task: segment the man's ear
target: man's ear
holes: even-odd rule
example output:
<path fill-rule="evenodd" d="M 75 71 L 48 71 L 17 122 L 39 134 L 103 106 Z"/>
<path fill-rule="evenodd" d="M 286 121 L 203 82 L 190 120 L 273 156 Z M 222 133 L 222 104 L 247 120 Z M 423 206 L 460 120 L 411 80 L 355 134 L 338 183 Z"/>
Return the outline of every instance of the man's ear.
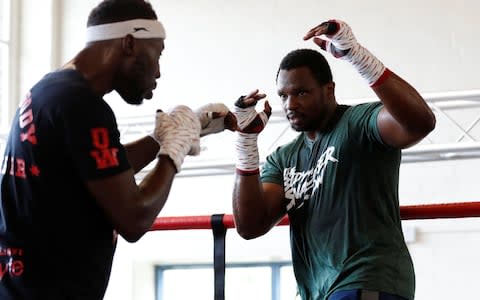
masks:
<path fill-rule="evenodd" d="M 129 34 L 123 38 L 122 41 L 122 50 L 125 55 L 130 56 L 134 55 L 135 52 L 136 42 L 135 38 L 131 35 Z"/>
<path fill-rule="evenodd" d="M 332 97 L 334 96 L 335 88 L 335 82 L 332 81 L 326 84 L 325 85 L 325 86 L 328 96 L 332 96 Z"/>

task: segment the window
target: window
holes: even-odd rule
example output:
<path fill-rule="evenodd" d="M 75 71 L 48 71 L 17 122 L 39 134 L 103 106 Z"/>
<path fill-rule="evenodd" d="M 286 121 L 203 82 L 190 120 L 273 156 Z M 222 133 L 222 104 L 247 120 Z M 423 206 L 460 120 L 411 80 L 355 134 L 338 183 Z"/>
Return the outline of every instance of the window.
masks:
<path fill-rule="evenodd" d="M 0 135 L 3 130 L 4 129 L 9 118 L 8 112 L 9 112 L 8 106 L 9 70 L 9 58 L 10 36 L 10 0 L 0 0 Z"/>
<path fill-rule="evenodd" d="M 225 279 L 225 298 L 231 300 L 258 299 L 285 300 L 294 300 L 296 296 L 296 285 L 292 267 L 290 262 L 269 262 L 267 263 L 246 263 L 226 264 Z M 213 266 L 210 264 L 195 264 L 193 265 L 164 265 L 156 267 L 156 300 L 195 299 L 214 299 L 214 277 Z"/>

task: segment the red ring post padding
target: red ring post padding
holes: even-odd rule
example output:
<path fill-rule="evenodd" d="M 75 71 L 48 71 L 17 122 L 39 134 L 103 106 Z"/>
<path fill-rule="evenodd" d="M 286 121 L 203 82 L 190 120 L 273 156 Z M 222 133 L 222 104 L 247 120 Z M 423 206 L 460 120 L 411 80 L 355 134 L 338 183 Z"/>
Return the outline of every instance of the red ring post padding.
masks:
<path fill-rule="evenodd" d="M 402 206 L 400 208 L 400 212 L 402 220 L 423 219 L 452 218 L 480 217 L 480 202 L 463 202 L 459 203 L 433 204 Z M 205 216 L 187 216 L 161 217 L 156 219 L 150 230 L 154 231 L 163 230 L 178 230 L 201 229 L 211 229 L 211 215 Z M 224 215 L 223 222 L 226 228 L 234 228 L 235 226 L 232 215 Z M 289 221 L 286 215 L 276 226 L 288 225 Z"/>
<path fill-rule="evenodd" d="M 459 218 L 476 217 L 480 217 L 480 202 L 460 202 L 458 203 L 432 204 L 405 206 L 400 207 L 401 218 L 404 220 L 421 219 L 451 218 Z"/>

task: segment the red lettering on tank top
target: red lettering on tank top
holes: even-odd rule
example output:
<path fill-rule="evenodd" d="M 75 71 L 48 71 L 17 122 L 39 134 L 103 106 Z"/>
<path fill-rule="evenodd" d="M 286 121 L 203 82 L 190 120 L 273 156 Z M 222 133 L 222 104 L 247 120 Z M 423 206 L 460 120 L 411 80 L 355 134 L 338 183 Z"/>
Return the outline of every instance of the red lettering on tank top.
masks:
<path fill-rule="evenodd" d="M 18 260 L 15 260 L 11 262 L 10 267 L 10 274 L 13 276 L 17 276 L 17 277 L 22 275 L 24 270 L 24 265 L 22 261 Z"/>
<path fill-rule="evenodd" d="M 31 97 L 31 93 L 29 91 L 26 96 L 24 100 L 22 101 L 20 105 L 20 109 L 19 113 L 22 114 L 29 105 L 30 107 L 30 105 L 32 101 Z"/>
<path fill-rule="evenodd" d="M 0 281 L 2 281 L 4 276 L 8 274 L 11 277 L 18 277 L 22 275 L 24 271 L 24 265 L 23 261 L 19 260 L 11 260 L 11 261 L 3 263 L 4 262 L 0 262 Z"/>
<path fill-rule="evenodd" d="M 26 178 L 25 167 L 25 161 L 22 159 L 17 158 L 16 161 L 15 176 L 21 178 Z"/>
<path fill-rule="evenodd" d="M 28 168 L 24 159 L 20 158 L 11 157 L 5 156 L 0 172 L 0 174 L 8 174 L 15 177 L 25 179 L 27 178 L 27 171 L 28 169 L 33 176 L 39 176 L 40 172 L 39 168 L 33 164 L 30 168 Z M 1 257 L 1 251 L 0 254 Z"/>
<path fill-rule="evenodd" d="M 22 130 L 28 126 L 27 132 L 23 132 L 20 134 L 20 138 L 21 142 L 28 141 L 33 144 L 37 144 L 37 139 L 35 133 L 35 124 L 33 124 L 33 112 L 31 108 L 24 112 L 23 112 L 31 102 L 31 99 L 26 99 L 20 108 L 19 125 Z"/>
<path fill-rule="evenodd" d="M 97 149 L 90 151 L 91 156 L 96 160 L 97 169 L 104 169 L 117 166 L 119 165 L 118 158 L 117 159 L 118 148 L 109 148 L 110 142 L 108 131 L 106 128 L 91 128 L 92 145 Z"/>
<path fill-rule="evenodd" d="M 26 133 L 21 133 L 20 136 L 21 141 L 23 142 L 27 140 L 32 144 L 37 144 L 37 139 L 35 134 L 36 128 L 35 129 L 35 124 L 32 123 L 28 129 Z"/>
<path fill-rule="evenodd" d="M 0 281 L 2 281 L 5 275 L 9 275 L 11 277 L 17 277 L 21 276 L 24 272 L 24 266 L 23 257 L 24 251 L 20 248 L 0 248 Z"/>
<path fill-rule="evenodd" d="M 23 113 L 19 116 L 19 125 L 22 129 L 33 122 L 33 113 L 32 109 L 29 109 L 29 110 Z"/>
<path fill-rule="evenodd" d="M 23 256 L 24 252 L 25 251 L 21 248 L 0 248 L 0 257 L 5 256 Z"/>
<path fill-rule="evenodd" d="M 91 128 L 92 142 L 94 147 L 98 149 L 108 149 L 110 142 L 108 131 L 106 128 L 93 128 L 92 130 Z"/>
<path fill-rule="evenodd" d="M 10 167 L 9 172 L 9 174 L 13 176 L 14 174 L 14 167 L 15 161 L 14 157 L 10 157 L 10 164 L 9 169 Z"/>
<path fill-rule="evenodd" d="M 2 264 L 4 263 L 0 263 L 0 281 L 2 280 L 4 276 L 8 271 L 8 263 Z"/>
<path fill-rule="evenodd" d="M 36 177 L 40 176 L 40 169 L 37 167 L 39 166 L 33 165 L 30 168 L 30 174 L 31 172 L 32 176 L 36 176 Z"/>

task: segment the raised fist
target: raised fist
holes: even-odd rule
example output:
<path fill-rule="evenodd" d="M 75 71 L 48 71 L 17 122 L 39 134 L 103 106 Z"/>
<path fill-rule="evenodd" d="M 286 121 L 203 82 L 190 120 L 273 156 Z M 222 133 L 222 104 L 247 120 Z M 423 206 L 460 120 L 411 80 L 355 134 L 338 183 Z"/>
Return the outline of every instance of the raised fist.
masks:
<path fill-rule="evenodd" d="M 267 101 L 265 101 L 264 110 L 260 112 L 256 111 L 255 107 L 258 101 L 266 97 L 266 94 L 259 94 L 257 89 L 246 96 L 241 96 L 235 103 L 235 109 L 234 114 L 237 120 L 237 131 L 244 133 L 254 133 L 258 134 L 263 130 L 267 123 L 271 114 L 271 107 Z"/>
<path fill-rule="evenodd" d="M 353 66 L 372 88 L 383 83 L 392 73 L 384 66 L 382 62 L 378 59 L 364 47 L 358 43 L 349 25 L 340 20 L 332 19 L 317 26 L 309 30 L 304 37 L 304 41 L 313 37 L 313 41 L 324 50 L 332 54 L 333 56 L 350 62 Z"/>
<path fill-rule="evenodd" d="M 200 152 L 200 136 L 201 126 L 200 121 L 196 113 L 191 110 L 188 106 L 182 105 L 178 105 L 171 110 L 169 114 L 172 119 L 175 123 L 179 132 L 177 133 L 180 135 L 186 135 L 191 138 L 191 147 L 187 154 L 190 155 L 198 155 Z"/>
<path fill-rule="evenodd" d="M 168 155 L 172 160 L 176 166 L 177 172 L 180 171 L 184 158 L 187 154 L 192 155 L 198 155 L 200 151 L 199 137 L 200 133 L 200 123 L 196 114 L 189 108 L 187 106 L 179 105 L 172 109 L 168 114 L 161 111 L 157 111 L 155 128 L 153 136 L 156 141 L 160 144 L 160 148 L 159 155 Z"/>
<path fill-rule="evenodd" d="M 201 131 L 200 136 L 202 137 L 211 134 L 217 133 L 222 131 L 226 128 L 229 129 L 226 123 L 229 116 L 230 112 L 228 107 L 222 103 L 209 103 L 197 109 L 195 112 L 196 113 L 201 125 Z"/>
<path fill-rule="evenodd" d="M 343 21 L 332 19 L 321 24 L 309 30 L 304 37 L 304 41 L 313 37 L 313 41 L 324 50 L 330 53 L 335 57 L 340 58 L 347 58 L 351 48 L 358 47 L 358 43 L 349 25 Z"/>

